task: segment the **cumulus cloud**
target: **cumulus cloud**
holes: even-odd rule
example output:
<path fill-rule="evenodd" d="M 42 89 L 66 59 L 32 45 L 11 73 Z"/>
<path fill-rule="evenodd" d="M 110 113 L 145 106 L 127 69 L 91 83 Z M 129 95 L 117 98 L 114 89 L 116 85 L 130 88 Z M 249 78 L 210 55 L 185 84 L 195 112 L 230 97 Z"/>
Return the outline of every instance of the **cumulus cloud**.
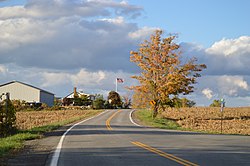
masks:
<path fill-rule="evenodd" d="M 23 18 L 25 19 L 11 19 L 3 21 L 0 22 L 0 31 L 1 35 L 0 38 L 0 48 L 2 55 L 0 58 L 4 58 L 4 53 L 8 54 L 6 53 L 9 51 L 15 51 L 15 49 L 17 49 L 25 47 L 29 48 L 31 46 L 27 46 L 39 42 L 46 41 L 51 39 L 57 30 L 49 28 L 51 27 L 58 26 L 62 26 L 62 21 L 58 22 L 42 21 L 36 21 Z M 15 54 L 11 56 L 20 56 Z"/>
<path fill-rule="evenodd" d="M 194 44 L 182 43 L 184 55 L 188 56 L 192 55 L 197 57 L 199 60 L 199 62 L 207 64 L 207 68 L 204 73 L 208 75 L 250 75 L 250 56 L 249 58 L 250 52 L 250 36 L 241 36 L 241 37 L 234 39 L 222 39 L 221 41 L 215 42 L 212 46 L 208 48 L 204 48 L 196 44 Z"/>
<path fill-rule="evenodd" d="M 131 73 L 127 73 L 122 71 L 115 72 L 107 71 L 101 71 L 103 70 L 97 71 L 90 71 L 86 69 L 83 68 L 78 71 L 72 72 L 61 72 L 59 73 L 55 71 L 54 73 L 53 71 L 47 72 L 45 71 L 39 74 L 41 76 L 43 84 L 41 85 L 44 87 L 48 87 L 58 85 L 62 85 L 66 83 L 69 83 L 74 86 L 86 87 L 91 88 L 91 87 L 104 86 L 106 90 L 106 88 L 110 87 L 110 84 L 115 84 L 115 82 L 116 78 L 120 77 L 124 79 L 124 80 L 128 80 L 129 82 L 126 81 L 127 85 L 132 83 L 131 82 Z"/>
<path fill-rule="evenodd" d="M 70 77 L 74 85 L 83 86 L 96 86 L 100 84 L 102 80 L 106 78 L 107 77 L 105 73 L 103 71 L 93 72 L 89 72 L 84 69 L 81 69 L 77 74 Z"/>
<path fill-rule="evenodd" d="M 213 94 L 212 90 L 211 90 L 208 88 L 204 89 L 203 88 L 202 93 L 207 97 L 205 98 L 211 99 L 213 96 L 212 92 Z"/>
<path fill-rule="evenodd" d="M 238 55 L 238 54 L 243 55 L 247 53 L 250 53 L 250 36 L 242 36 L 236 39 L 222 39 L 221 41 L 217 42 L 214 43 L 210 48 L 206 49 L 206 52 L 209 54 L 219 55 L 223 55 L 227 57 L 229 56 L 233 56 Z"/>
<path fill-rule="evenodd" d="M 141 12 L 141 8 L 136 6 L 131 5 L 124 1 L 119 2 L 108 0 L 101 1 L 95 0 L 88 1 L 44 0 L 39 1 L 35 0 L 31 0 L 24 6 L 17 6 L 0 8 L 0 34 L 0 61 L 3 63 L 14 63 L 20 66 L 36 67 L 54 69 L 72 69 L 87 68 L 90 70 L 123 70 L 132 71 L 138 69 L 129 62 L 129 53 L 141 40 L 137 38 L 130 38 L 129 35 L 132 32 L 140 31 L 136 24 L 126 22 L 124 18 L 130 15 Z"/>
<path fill-rule="evenodd" d="M 249 88 L 250 77 L 238 76 L 223 75 L 221 76 L 203 76 L 203 77 L 199 79 L 199 82 L 198 89 L 201 89 L 202 94 L 206 95 L 208 97 L 211 90 L 212 97 L 218 97 L 226 95 L 226 96 L 237 97 L 244 97 L 249 96 L 250 93 Z"/>
<path fill-rule="evenodd" d="M 85 69 L 81 69 L 77 72 L 70 73 L 68 72 L 52 72 L 54 71 L 46 72 L 41 73 L 42 79 L 42 86 L 45 87 L 56 86 L 66 84 L 70 84 L 73 86 L 78 86 L 89 87 L 93 86 L 94 87 L 100 85 L 100 81 L 101 81 L 106 78 L 106 76 L 105 72 L 102 71 L 92 72 Z"/>
<path fill-rule="evenodd" d="M 107 16 L 110 16 L 114 14 L 130 16 L 131 18 L 135 18 L 135 17 L 140 15 L 142 8 L 137 6 L 131 5 L 127 3 L 121 2 L 117 2 L 110 0 L 86 0 L 80 1 L 58 0 L 29 0 L 27 4 L 24 6 L 5 7 L 0 9 L 0 19 L 7 19 L 27 17 L 32 18 L 39 18 L 54 19 L 60 17 L 68 17 L 73 15 L 77 15 L 83 17 Z M 109 9 L 114 9 L 112 10 Z"/>
<path fill-rule="evenodd" d="M 135 18 L 141 15 L 142 8 L 137 6 L 131 5 L 125 1 L 119 2 L 111 0 L 87 0 L 79 1 L 57 0 L 30 0 L 23 6 L 0 7 L 0 61 L 2 65 L 0 67 L 0 81 L 3 83 L 13 80 L 17 80 L 50 90 L 56 94 L 61 96 L 66 91 L 71 91 L 74 85 L 89 92 L 93 91 L 97 92 L 115 90 L 115 77 L 121 77 L 127 80 L 124 85 L 130 85 L 134 82 L 130 79 L 130 72 L 136 71 L 137 67 L 129 61 L 130 51 L 136 48 L 141 39 L 129 37 L 130 32 L 139 32 L 140 28 L 134 23 L 130 23 L 126 20 Z M 9 71 L 6 65 L 9 65 Z"/>
<path fill-rule="evenodd" d="M 244 92 L 249 90 L 248 85 L 248 83 L 246 82 L 242 76 L 222 76 L 218 78 L 218 85 L 221 92 L 222 93 L 231 96 L 240 96 L 240 93 L 244 93 Z"/>
<path fill-rule="evenodd" d="M 34 79 L 39 80 L 37 84 L 42 87 L 46 89 L 51 89 L 55 92 L 57 92 L 57 95 L 66 95 L 67 93 L 72 91 L 73 87 L 77 87 L 80 90 L 82 90 L 87 93 L 94 93 L 92 94 L 98 93 L 102 94 L 107 92 L 107 93 L 112 90 L 115 90 L 115 81 L 117 77 L 122 78 L 126 81 L 122 84 L 119 84 L 118 89 L 121 94 L 123 94 L 127 92 L 126 87 L 129 86 L 135 85 L 137 84 L 136 80 L 131 79 L 131 73 L 127 73 L 122 71 L 113 72 L 109 71 L 90 71 L 84 68 L 83 68 L 78 71 L 65 72 L 51 71 L 50 72 L 46 71 L 40 71 L 38 75 L 33 75 L 30 73 L 25 73 L 31 77 L 28 79 Z M 63 89 L 57 87 L 64 87 Z"/>
<path fill-rule="evenodd" d="M 78 70 L 67 70 L 63 71 L 59 70 L 51 70 L 46 69 L 22 67 L 18 67 L 12 64 L 7 67 L 0 65 L 0 84 L 6 83 L 10 81 L 16 80 L 33 85 L 53 93 L 57 96 L 63 97 L 72 92 L 73 87 L 77 87 L 79 91 L 80 89 L 86 93 L 95 94 L 102 94 L 107 95 L 111 90 L 115 90 L 116 78 L 122 78 L 125 80 L 123 84 L 118 84 L 118 90 L 121 95 L 128 93 L 126 87 L 129 86 L 136 85 L 137 81 L 131 78 L 132 73 L 121 71 L 105 71 L 101 70 L 97 71 L 91 71 L 85 68 L 81 68 Z M 2 73 L 2 69 L 6 73 L 4 74 Z"/>
<path fill-rule="evenodd" d="M 197 44 L 191 43 L 183 43 L 181 44 L 184 54 L 184 58 L 194 56 L 198 58 L 198 63 L 204 63 L 207 65 L 207 69 L 202 72 L 202 77 L 198 80 L 197 91 L 201 95 L 205 95 L 206 98 L 213 98 L 218 99 L 222 97 L 230 98 L 230 101 L 233 101 L 233 98 L 242 98 L 246 97 L 250 95 L 250 91 L 249 87 L 250 81 L 250 64 L 250 36 L 242 36 L 235 39 L 223 39 L 214 43 L 211 47 L 205 48 Z M 238 101 L 236 102 L 243 103 Z"/>
<path fill-rule="evenodd" d="M 70 82 L 70 74 L 67 74 L 60 72 L 61 73 L 57 72 L 45 72 L 47 71 L 41 73 L 42 82 L 41 85 L 42 87 L 57 86 L 61 86 L 65 84 L 69 84 Z"/>
<path fill-rule="evenodd" d="M 141 40 L 145 39 L 152 34 L 153 34 L 153 32 L 160 29 L 161 28 L 149 27 L 144 27 L 140 29 L 133 32 L 131 32 L 127 35 L 132 39 L 141 39 Z"/>
<path fill-rule="evenodd" d="M 119 24 L 117 25 L 125 23 L 124 20 L 124 18 L 120 16 L 116 18 L 114 18 L 110 19 L 112 18 L 107 19 L 109 18 L 100 19 L 100 21 L 106 21 L 110 23 Z"/>

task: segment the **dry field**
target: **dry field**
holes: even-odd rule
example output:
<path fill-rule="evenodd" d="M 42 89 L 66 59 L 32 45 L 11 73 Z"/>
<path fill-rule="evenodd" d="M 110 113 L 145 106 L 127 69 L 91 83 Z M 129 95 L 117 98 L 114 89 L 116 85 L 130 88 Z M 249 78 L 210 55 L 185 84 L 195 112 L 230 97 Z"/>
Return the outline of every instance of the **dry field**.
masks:
<path fill-rule="evenodd" d="M 211 108 L 213 107 L 196 107 L 194 108 L 180 108 L 178 109 L 174 108 L 170 108 L 168 109 L 164 112 L 162 112 L 163 117 L 174 120 L 184 128 L 196 130 L 201 131 L 205 131 L 221 133 L 221 115 L 222 117 L 222 132 L 228 134 L 239 134 L 250 135 L 250 107 L 234 108 L 224 108 L 222 115 L 219 107 Z"/>
<path fill-rule="evenodd" d="M 76 118 L 87 118 L 96 114 L 100 112 L 101 111 L 91 110 L 60 110 L 58 111 L 35 111 L 21 112 L 17 112 L 16 115 L 16 124 L 18 129 L 30 129 L 34 127 L 42 126 L 51 124 L 52 123 L 63 121 Z"/>

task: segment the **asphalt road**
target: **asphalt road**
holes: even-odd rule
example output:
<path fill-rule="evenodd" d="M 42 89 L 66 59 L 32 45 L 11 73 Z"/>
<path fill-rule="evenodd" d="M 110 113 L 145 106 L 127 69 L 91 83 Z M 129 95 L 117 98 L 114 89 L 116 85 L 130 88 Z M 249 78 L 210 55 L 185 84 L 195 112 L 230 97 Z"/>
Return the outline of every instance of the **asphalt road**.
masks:
<path fill-rule="evenodd" d="M 220 135 L 212 135 L 188 132 L 185 132 L 148 128 L 137 126 L 131 122 L 130 117 L 131 110 L 109 110 L 94 118 L 78 124 L 67 131 L 62 138 L 50 162 L 52 166 L 127 166 L 140 166 L 191 165 L 210 165 L 214 166 L 229 165 L 235 166 L 236 165 L 250 165 L 250 136 Z"/>

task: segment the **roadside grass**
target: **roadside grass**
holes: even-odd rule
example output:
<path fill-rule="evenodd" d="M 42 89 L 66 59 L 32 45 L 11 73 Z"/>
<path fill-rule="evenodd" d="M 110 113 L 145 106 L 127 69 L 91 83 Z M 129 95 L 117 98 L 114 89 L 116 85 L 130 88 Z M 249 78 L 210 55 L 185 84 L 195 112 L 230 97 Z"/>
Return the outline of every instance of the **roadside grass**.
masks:
<path fill-rule="evenodd" d="M 14 152 L 19 150 L 24 147 L 24 142 L 27 140 L 31 140 L 35 139 L 42 138 L 44 133 L 53 131 L 67 124 L 69 124 L 77 121 L 86 119 L 95 115 L 96 115 L 102 111 L 93 111 L 92 113 L 86 114 L 85 115 L 69 119 L 43 126 L 33 128 L 28 130 L 18 130 L 16 134 L 4 138 L 0 138 L 0 157 L 3 157 Z"/>
<path fill-rule="evenodd" d="M 158 116 L 157 117 L 153 119 L 152 116 L 152 111 L 144 109 L 142 109 L 134 112 L 135 117 L 144 125 L 148 126 L 153 127 L 164 129 L 180 130 L 184 130 L 179 126 L 181 125 L 178 124 L 174 121 L 166 119 L 162 117 Z"/>

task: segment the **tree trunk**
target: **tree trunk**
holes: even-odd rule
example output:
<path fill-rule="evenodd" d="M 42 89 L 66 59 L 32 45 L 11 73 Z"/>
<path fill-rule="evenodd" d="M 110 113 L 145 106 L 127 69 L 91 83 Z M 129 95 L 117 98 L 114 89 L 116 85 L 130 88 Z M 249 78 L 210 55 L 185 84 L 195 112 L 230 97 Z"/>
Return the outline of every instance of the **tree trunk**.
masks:
<path fill-rule="evenodd" d="M 162 109 L 162 113 L 163 112 L 166 110 L 166 106 L 165 108 L 164 104 L 161 103 L 160 105 Z"/>
<path fill-rule="evenodd" d="M 152 115 L 153 120 L 158 114 L 158 107 L 159 107 L 157 102 L 154 106 L 153 112 Z"/>

